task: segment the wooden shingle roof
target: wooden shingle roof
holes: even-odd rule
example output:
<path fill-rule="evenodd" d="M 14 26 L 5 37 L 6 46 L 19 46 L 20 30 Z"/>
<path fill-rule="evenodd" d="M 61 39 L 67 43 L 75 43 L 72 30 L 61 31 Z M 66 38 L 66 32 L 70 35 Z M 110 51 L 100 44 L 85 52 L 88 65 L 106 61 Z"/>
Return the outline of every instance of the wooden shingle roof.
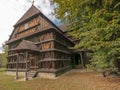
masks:
<path fill-rule="evenodd" d="M 60 25 L 59 28 L 64 32 L 68 31 L 67 30 L 67 27 L 71 24 L 62 24 L 64 25 Z"/>
<path fill-rule="evenodd" d="M 33 4 L 28 11 L 22 16 L 14 26 L 15 26 L 19 24 L 32 17 L 40 13 L 40 12 Z"/>
<path fill-rule="evenodd" d="M 38 47 L 32 42 L 30 41 L 24 40 L 13 50 L 16 51 L 28 50 L 31 51 L 39 51 Z"/>
<path fill-rule="evenodd" d="M 19 21 L 14 25 L 14 29 L 15 28 L 10 36 L 9 40 L 5 43 L 8 44 L 21 39 L 24 38 L 22 37 L 26 38 L 29 36 L 36 35 L 34 34 L 39 33 L 50 29 L 54 29 L 60 33 L 61 35 L 67 39 L 72 43 L 74 43 L 72 41 L 68 39 L 64 34 L 63 36 L 64 32 L 63 30 L 62 30 L 57 26 L 49 19 L 38 9 L 33 5 L 32 5 L 28 11 L 19 19 L 21 20 L 17 20 Z M 18 26 L 25 23 L 36 16 L 38 15 L 42 17 L 42 18 L 50 24 L 50 27 L 47 27 L 42 29 L 38 27 L 38 30 L 35 32 L 29 35 L 24 35 L 26 36 L 15 38 L 11 38 L 15 31 L 17 26 Z"/>

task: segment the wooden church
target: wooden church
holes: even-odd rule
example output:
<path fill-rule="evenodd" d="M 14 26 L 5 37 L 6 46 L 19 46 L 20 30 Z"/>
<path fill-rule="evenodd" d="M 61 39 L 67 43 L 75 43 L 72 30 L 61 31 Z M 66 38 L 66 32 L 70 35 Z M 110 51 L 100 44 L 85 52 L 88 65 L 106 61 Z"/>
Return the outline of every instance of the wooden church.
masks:
<path fill-rule="evenodd" d="M 57 26 L 52 22 L 42 13 L 33 5 L 30 8 L 20 19 L 14 26 L 14 29 L 9 39 L 6 43 L 7 44 L 9 48 L 8 55 L 7 60 L 8 58 L 6 69 L 7 73 L 12 75 L 15 74 L 17 79 L 19 75 L 25 75 L 27 79 L 27 77 L 32 77 L 36 76 L 45 77 L 55 77 L 79 65 L 82 68 L 84 68 L 87 63 L 89 63 L 87 56 L 87 55 L 84 51 L 76 50 L 71 50 L 70 47 L 72 47 L 80 40 L 73 40 L 71 36 L 67 35 L 67 32 L 65 28 L 65 25 L 63 25 L 59 27 Z"/>

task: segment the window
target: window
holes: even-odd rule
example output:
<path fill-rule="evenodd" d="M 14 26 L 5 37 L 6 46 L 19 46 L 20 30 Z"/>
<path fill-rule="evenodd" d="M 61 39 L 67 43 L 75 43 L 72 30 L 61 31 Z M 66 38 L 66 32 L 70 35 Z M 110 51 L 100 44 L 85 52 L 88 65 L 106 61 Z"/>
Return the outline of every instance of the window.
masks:
<path fill-rule="evenodd" d="M 24 27 L 26 28 L 24 29 L 28 29 L 29 26 L 27 22 Z"/>

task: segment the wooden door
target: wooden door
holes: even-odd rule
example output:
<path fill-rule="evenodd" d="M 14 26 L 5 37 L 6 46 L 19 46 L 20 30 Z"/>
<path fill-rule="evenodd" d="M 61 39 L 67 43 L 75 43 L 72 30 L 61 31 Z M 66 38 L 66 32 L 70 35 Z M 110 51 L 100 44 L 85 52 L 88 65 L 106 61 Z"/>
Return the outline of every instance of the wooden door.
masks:
<path fill-rule="evenodd" d="M 36 55 L 35 55 L 31 57 L 30 58 L 30 70 L 37 70 L 38 68 L 38 59 Z"/>

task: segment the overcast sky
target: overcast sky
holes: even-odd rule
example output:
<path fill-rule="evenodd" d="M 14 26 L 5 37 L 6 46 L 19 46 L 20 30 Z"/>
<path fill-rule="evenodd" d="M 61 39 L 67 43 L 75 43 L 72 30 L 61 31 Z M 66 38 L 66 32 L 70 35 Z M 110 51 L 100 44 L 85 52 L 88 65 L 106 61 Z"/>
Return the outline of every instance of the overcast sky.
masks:
<path fill-rule="evenodd" d="M 1 30 L 0 35 L 0 47 L 2 46 L 2 42 L 3 44 L 7 39 L 8 41 L 9 36 L 11 33 L 13 29 L 13 26 L 27 10 L 31 7 L 32 3 L 33 0 L 0 0 L 0 32 Z M 41 11 L 42 12 L 49 18 L 56 23 L 59 21 L 57 20 L 56 19 L 52 14 L 51 16 L 51 11 L 52 13 L 53 9 L 50 5 L 50 4 L 49 0 L 35 0 L 35 1 L 34 5 L 40 9 Z"/>

